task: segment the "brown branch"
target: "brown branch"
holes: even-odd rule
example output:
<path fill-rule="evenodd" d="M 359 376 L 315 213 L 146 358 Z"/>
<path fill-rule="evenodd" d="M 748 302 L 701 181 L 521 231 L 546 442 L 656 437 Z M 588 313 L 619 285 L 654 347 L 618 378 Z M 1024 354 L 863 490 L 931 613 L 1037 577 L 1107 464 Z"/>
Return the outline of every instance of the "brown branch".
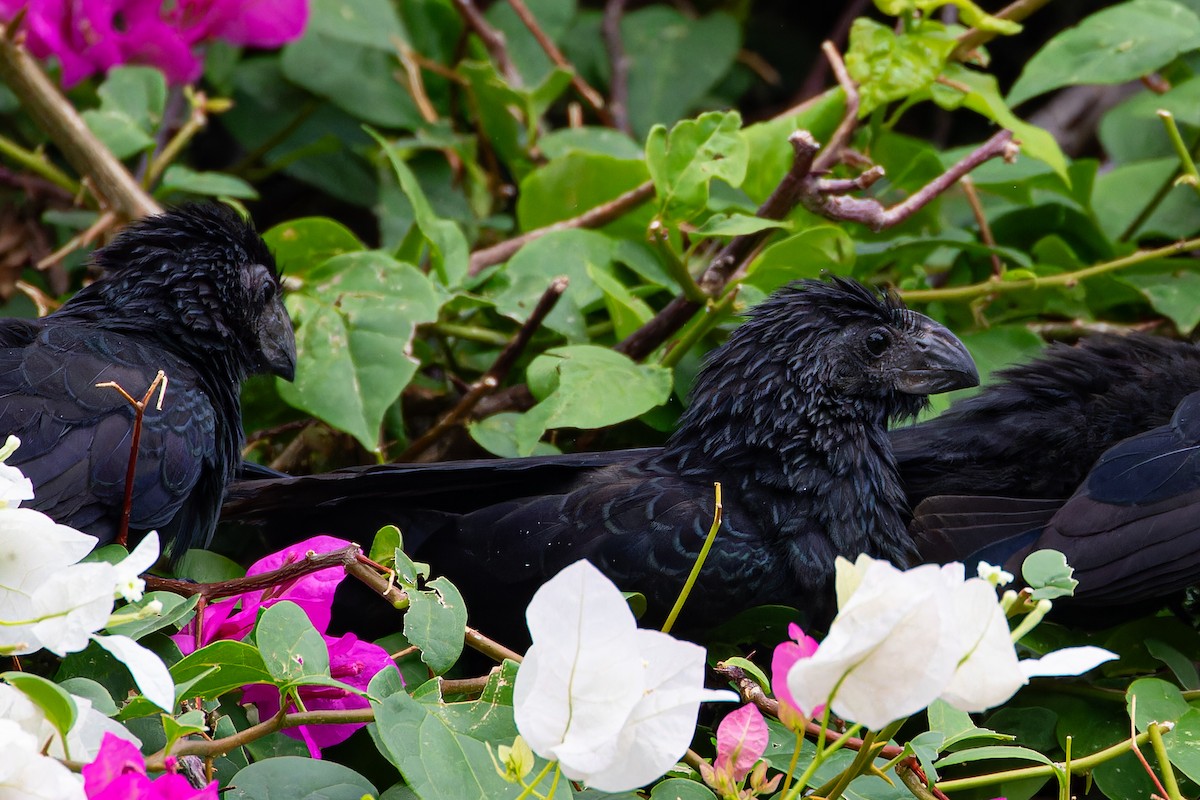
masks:
<path fill-rule="evenodd" d="M 818 187 L 800 194 L 801 203 L 812 212 L 833 220 L 851 221 L 860 223 L 877 232 L 905 221 L 977 166 L 993 158 L 1002 157 L 1010 161 L 1018 152 L 1010 131 L 1001 130 L 945 172 L 896 205 L 887 208 L 875 199 L 821 194 Z M 810 148 L 814 153 L 819 146 L 806 132 L 796 146 Z"/>
<path fill-rule="evenodd" d="M 827 40 L 823 42 L 821 48 L 829 63 L 845 96 L 845 107 L 842 118 L 830 139 L 824 151 L 819 154 L 813 164 L 813 171 L 823 172 L 832 168 L 840 159 L 842 151 L 848 144 L 858 123 L 858 114 L 860 107 L 860 98 L 857 85 L 848 73 L 841 55 L 833 43 Z"/>
<path fill-rule="evenodd" d="M 161 412 L 168 382 L 165 372 L 160 369 L 140 401 L 131 396 L 120 384 L 114 381 L 108 381 L 95 384 L 95 388 L 110 388 L 118 392 L 135 410 L 125 483 L 120 525 L 114 543 L 123 546 L 127 545 L 139 448 L 145 410 L 155 392 L 159 390 L 159 398 L 155 408 Z"/>
<path fill-rule="evenodd" d="M 504 262 L 510 258 L 526 244 L 545 235 L 556 231 L 579 228 L 594 228 L 609 222 L 644 202 L 654 195 L 654 184 L 648 181 L 609 201 L 593 208 L 576 217 L 551 224 L 497 244 L 474 252 L 470 257 L 469 274 L 476 275 L 488 266 Z"/>
<path fill-rule="evenodd" d="M 847 38 L 851 27 L 854 21 L 869 4 L 870 0 L 853 0 L 844 5 L 841 13 L 829 34 L 829 40 L 837 43 L 844 42 Z M 807 99 L 819 94 L 824 87 L 830 64 L 827 58 L 818 56 L 795 97 L 802 99 Z"/>
<path fill-rule="evenodd" d="M 508 55 L 504 34 L 490 25 L 472 0 L 452 0 L 454 6 L 466 23 L 479 37 L 499 70 L 509 84 L 515 87 L 520 87 L 522 82 Z"/>
<path fill-rule="evenodd" d="M 608 0 L 605 5 L 602 23 L 602 34 L 610 64 L 610 94 L 609 107 L 614 127 L 623 132 L 633 135 L 628 110 L 628 78 L 630 59 L 624 48 L 620 27 L 627 0 Z"/>
<path fill-rule="evenodd" d="M 503 381 L 542 323 L 555 306 L 567 288 L 568 280 L 565 276 L 552 281 L 517 334 L 504 348 L 481 378 L 472 384 L 456 406 L 413 442 L 397 457 L 396 461 L 411 461 L 430 447 L 449 430 L 462 422 L 485 396 L 493 392 Z"/>
<path fill-rule="evenodd" d="M 71 104 L 67 101 L 10 31 L 0 25 L 0 80 L 10 88 L 37 125 L 62 152 L 67 161 L 81 175 L 89 177 L 96 192 L 107 206 L 128 220 L 159 213 L 163 210 L 138 184 L 134 178 L 91 131 Z"/>
<path fill-rule="evenodd" d="M 571 84 L 588 105 L 594 109 L 603 124 L 612 127 L 613 121 L 602 95 L 585 81 L 574 67 L 540 26 L 536 19 L 522 0 L 508 0 L 509 4 L 534 37 L 543 50 L 555 65 L 567 69 L 572 73 Z M 531 119 L 530 124 L 535 124 Z"/>
<path fill-rule="evenodd" d="M 66 242 L 62 247 L 38 261 L 34 268 L 40 271 L 47 269 L 63 261 L 69 254 L 98 240 L 111 228 L 118 223 L 118 215 L 112 211 L 107 211 L 100 214 L 92 225 Z"/>

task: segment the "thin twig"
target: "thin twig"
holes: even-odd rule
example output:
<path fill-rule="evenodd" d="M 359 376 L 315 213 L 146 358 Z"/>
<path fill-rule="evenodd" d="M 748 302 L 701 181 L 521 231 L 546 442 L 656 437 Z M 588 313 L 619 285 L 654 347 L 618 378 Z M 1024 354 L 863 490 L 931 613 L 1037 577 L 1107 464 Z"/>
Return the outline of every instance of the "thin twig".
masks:
<path fill-rule="evenodd" d="M 466 645 L 498 662 L 505 660 L 511 660 L 519 663 L 523 660 L 523 656 L 486 636 L 468 626 L 465 631 L 465 641 Z"/>
<path fill-rule="evenodd" d="M 88 228 L 70 239 L 60 248 L 38 261 L 35 267 L 39 272 L 59 263 L 71 253 L 96 241 L 118 222 L 117 214 L 112 211 L 105 211 Z"/>
<path fill-rule="evenodd" d="M 115 541 L 117 545 L 126 546 L 128 539 L 137 462 L 145 410 L 156 391 L 160 393 L 155 409 L 162 411 L 168 380 L 164 370 L 159 370 L 140 401 L 131 396 L 119 383 L 112 381 L 96 383 L 95 388 L 110 388 L 118 392 L 135 410 L 125 483 L 120 525 Z"/>
<path fill-rule="evenodd" d="M 848 144 L 858 124 L 858 114 L 860 106 L 860 98 L 857 85 L 848 72 L 840 53 L 831 41 L 826 40 L 821 47 L 830 65 L 845 96 L 845 107 L 842 118 L 823 152 L 818 155 L 813 163 L 813 171 L 823 172 L 832 168 L 840 159 L 842 151 Z"/>
<path fill-rule="evenodd" d="M 654 185 L 650 180 L 609 201 L 593 208 L 576 217 L 551 224 L 505 241 L 493 246 L 476 251 L 470 257 L 469 274 L 476 275 L 487 267 L 506 261 L 526 244 L 551 232 L 570 229 L 599 227 L 615 219 L 644 202 L 654 195 Z"/>
<path fill-rule="evenodd" d="M 510 85 L 517 87 L 522 85 L 520 77 L 516 71 L 508 54 L 504 35 L 488 22 L 472 0 L 452 0 L 456 9 L 467 24 L 480 38 L 501 74 Z"/>
<path fill-rule="evenodd" d="M 142 186 L 148 189 L 154 187 L 168 166 L 176 160 L 186 146 L 207 125 L 208 103 L 207 98 L 203 92 L 192 92 L 185 88 L 185 94 L 190 105 L 190 113 L 187 120 L 167 143 L 151 160 L 142 181 Z"/>
<path fill-rule="evenodd" d="M 999 277 L 1003 275 L 1005 267 L 998 253 L 995 252 L 996 243 L 973 180 L 968 175 L 964 175 L 959 182 L 963 190 L 980 230 L 980 237 L 984 244 L 993 249 L 990 255 L 994 276 Z"/>
<path fill-rule="evenodd" d="M 853 0 L 844 4 L 842 11 L 833 27 L 829 33 L 829 40 L 836 43 L 841 43 L 846 41 L 853 22 L 869 4 L 870 0 Z M 824 87 L 830 64 L 827 58 L 819 55 L 802 83 L 796 97 L 807 99 L 819 94 Z"/>
<path fill-rule="evenodd" d="M 588 105 L 592 107 L 604 125 L 612 126 L 613 120 L 606 106 L 603 96 L 580 76 L 577 69 L 573 66 L 541 27 L 523 0 L 508 0 L 509 4 L 531 33 L 539 45 L 554 64 L 572 72 L 571 84 Z"/>
<path fill-rule="evenodd" d="M 610 94 L 609 107 L 614 127 L 623 132 L 632 135 L 632 130 L 628 110 L 628 78 L 630 59 L 624 48 L 621 32 L 621 20 L 628 0 L 608 0 L 605 4 L 602 23 L 602 34 L 610 64 Z"/>
<path fill-rule="evenodd" d="M 555 306 L 568 286 L 568 278 L 559 276 L 548 287 L 519 331 L 507 344 L 481 378 L 473 383 L 457 404 L 431 427 L 415 440 L 397 457 L 396 461 L 411 461 L 430 447 L 450 429 L 460 424 L 486 395 L 494 391 L 503 381 L 542 323 Z"/>
<path fill-rule="evenodd" d="M 15 42 L 11 32 L 0 25 L 0 80 L 12 91 L 40 129 L 56 144 L 72 167 L 80 174 L 91 178 L 96 191 L 106 203 L 124 218 L 130 220 L 162 212 L 161 208 L 137 183 L 133 177 L 88 128 L 70 102 L 65 99 L 20 43 Z"/>

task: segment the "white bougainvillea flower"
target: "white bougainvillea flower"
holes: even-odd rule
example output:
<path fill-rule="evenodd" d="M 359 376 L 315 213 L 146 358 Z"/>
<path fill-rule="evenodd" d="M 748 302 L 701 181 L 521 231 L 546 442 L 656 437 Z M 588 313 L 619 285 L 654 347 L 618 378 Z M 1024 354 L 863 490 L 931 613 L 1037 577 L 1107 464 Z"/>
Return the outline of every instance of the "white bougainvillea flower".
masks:
<path fill-rule="evenodd" d="M 0 682 L 0 719 L 13 721 L 36 739 L 37 750 L 57 758 L 68 758 L 78 761 L 92 761 L 99 752 L 103 736 L 107 733 L 111 733 L 140 747 L 141 741 L 122 725 L 110 719 L 94 709 L 89 699 L 75 695 L 70 696 L 76 710 L 75 721 L 68 733 L 65 745 L 60 734 L 46 716 L 42 708 L 37 705 L 23 692 L 8 684 Z"/>
<path fill-rule="evenodd" d="M 86 800 L 82 779 L 56 759 L 42 754 L 38 748 L 37 738 L 13 720 L 0 718 L 0 750 L 4 755 L 0 760 L 0 796 L 36 800 Z"/>
<path fill-rule="evenodd" d="M 1019 662 L 1020 668 L 1026 679 L 1038 677 L 1074 676 L 1082 674 L 1104 663 L 1119 658 L 1116 654 L 1096 646 L 1080 646 L 1053 651 L 1037 659 L 1027 659 Z"/>
<path fill-rule="evenodd" d="M 938 597 L 951 583 L 937 565 L 926 565 L 904 572 L 888 563 L 863 556 L 853 565 L 839 558 L 836 584 L 840 609 L 826 638 L 812 657 L 796 662 L 788 672 L 787 687 L 802 708 L 818 707 L 838 688 L 831 705 L 833 712 L 875 729 L 921 710 L 938 697 L 951 678 L 962 652 L 955 653 L 957 642 L 944 635 L 946 610 Z"/>
<path fill-rule="evenodd" d="M 97 538 L 58 524 L 41 512 L 24 508 L 0 509 L 0 619 L 7 619 L 14 613 L 11 609 L 28 603 L 28 598 L 52 576 L 86 556 L 95 546 Z"/>
<path fill-rule="evenodd" d="M 838 715 L 876 729 L 921 710 L 939 698 L 964 711 L 977 712 L 1004 702 L 1034 675 L 1078 674 L 1116 656 L 1098 648 L 1072 648 L 1052 653 L 1035 662 L 1018 662 L 1005 615 L 1000 607 L 992 583 L 981 578 L 965 579 L 963 564 L 923 565 L 903 572 L 886 562 L 861 555 L 854 564 L 838 558 L 836 587 L 840 611 L 813 657 L 797 662 L 788 670 L 788 688 L 802 706 L 816 705 L 833 694 L 831 708 Z"/>
<path fill-rule="evenodd" d="M 640 787 L 664 774 L 685 752 L 694 730 L 701 701 L 735 701 L 735 693 L 703 689 L 705 649 L 656 631 L 640 630 L 619 590 L 587 561 L 579 561 L 560 572 L 537 591 L 526 612 L 532 641 L 514 685 L 514 715 L 519 732 L 536 754 L 559 762 L 565 775 L 602 791 L 618 792 Z"/>
<path fill-rule="evenodd" d="M 122 561 L 115 565 L 117 572 L 116 592 L 128 602 L 136 602 L 142 599 L 145 588 L 145 581 L 140 576 L 149 570 L 158 560 L 160 553 L 159 537 L 157 531 L 150 531 Z"/>
<path fill-rule="evenodd" d="M 1001 567 L 992 565 L 984 561 L 980 561 L 977 567 L 977 571 L 978 577 L 988 582 L 992 585 L 1002 587 L 1007 585 L 1014 580 L 1014 575 Z"/>
<path fill-rule="evenodd" d="M 93 635 L 92 639 L 124 664 L 130 672 L 142 693 L 148 700 L 169 713 L 173 712 L 175 697 L 175 685 L 165 664 L 157 655 L 128 637 L 120 635 L 111 635 L 107 636 Z"/>
<path fill-rule="evenodd" d="M 3 446 L 0 446 L 0 509 L 18 507 L 22 501 L 33 499 L 34 495 L 32 482 L 18 469 L 3 463 L 20 445 L 20 440 L 15 435 L 9 435 Z"/>

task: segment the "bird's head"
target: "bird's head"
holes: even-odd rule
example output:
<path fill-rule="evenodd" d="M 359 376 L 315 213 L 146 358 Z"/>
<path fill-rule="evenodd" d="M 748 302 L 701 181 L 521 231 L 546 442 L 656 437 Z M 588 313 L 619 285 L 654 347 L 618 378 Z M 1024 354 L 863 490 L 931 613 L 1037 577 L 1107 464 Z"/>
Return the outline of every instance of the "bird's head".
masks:
<path fill-rule="evenodd" d="M 295 372 L 296 350 L 293 328 L 281 298 L 281 280 L 273 257 L 253 226 L 228 207 L 216 203 L 185 206 L 130 224 L 109 244 L 95 252 L 95 263 L 104 270 L 101 278 L 80 293 L 81 302 L 100 297 L 109 310 L 101 321 L 160 336 L 194 353 L 227 355 L 242 374 L 272 373 L 291 381 Z"/>
<path fill-rule="evenodd" d="M 979 378 L 974 362 L 962 342 L 946 328 L 930 318 L 905 308 L 895 293 L 880 293 L 853 280 L 835 277 L 827 281 L 805 280 L 783 287 L 749 312 L 749 319 L 732 333 L 727 343 L 714 354 L 697 382 L 696 393 L 703 396 L 705 381 L 746 393 L 765 407 L 780 409 L 792 406 L 818 415 L 855 415 L 858 410 L 874 418 L 895 419 L 915 415 L 927 402 L 927 395 L 978 385 Z"/>

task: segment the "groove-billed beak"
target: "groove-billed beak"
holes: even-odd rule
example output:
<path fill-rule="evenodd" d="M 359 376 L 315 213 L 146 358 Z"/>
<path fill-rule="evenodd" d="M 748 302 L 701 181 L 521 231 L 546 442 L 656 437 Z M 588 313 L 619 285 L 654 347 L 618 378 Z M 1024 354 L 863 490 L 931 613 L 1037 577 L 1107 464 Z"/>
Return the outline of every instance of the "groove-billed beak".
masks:
<path fill-rule="evenodd" d="M 977 386 L 980 379 L 975 363 L 963 343 L 949 330 L 929 317 L 911 311 L 918 329 L 912 334 L 892 365 L 896 372 L 895 385 L 900 392 L 916 395 L 928 395 Z"/>
<path fill-rule="evenodd" d="M 288 381 L 294 380 L 297 355 L 294 331 L 289 317 L 282 303 L 277 299 L 264 312 L 259 324 L 259 350 L 262 361 L 259 371 L 279 376 Z"/>

